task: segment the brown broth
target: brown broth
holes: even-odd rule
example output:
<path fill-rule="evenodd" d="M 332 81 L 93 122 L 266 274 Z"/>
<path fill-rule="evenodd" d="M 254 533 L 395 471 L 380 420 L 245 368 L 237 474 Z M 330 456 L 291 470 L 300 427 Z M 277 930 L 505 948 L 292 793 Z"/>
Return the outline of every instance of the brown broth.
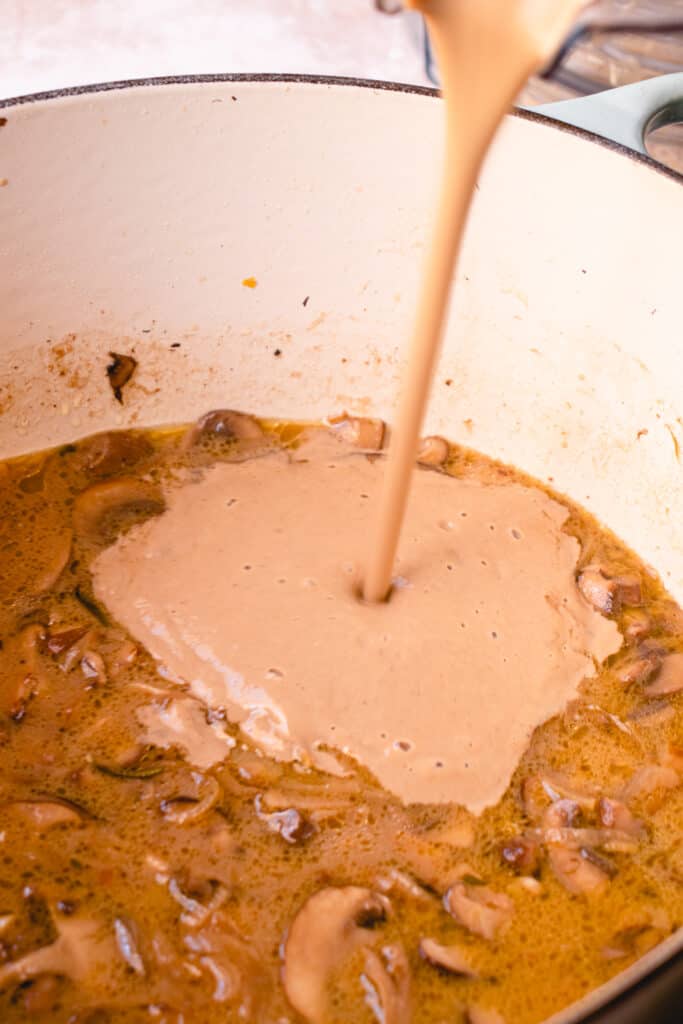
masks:
<path fill-rule="evenodd" d="M 683 787 L 681 693 L 648 700 L 641 682 L 626 685 L 617 678 L 637 647 L 632 640 L 583 688 L 580 701 L 538 729 L 501 804 L 476 818 L 454 805 L 401 805 L 359 767 L 345 780 L 268 761 L 240 741 L 221 766 L 198 775 L 178 751 L 142 747 L 135 711 L 151 700 L 145 686 L 172 691 L 151 660 L 93 601 L 88 565 L 103 545 L 151 511 L 143 505 L 108 523 L 105 541 L 70 535 L 74 500 L 87 486 L 124 475 L 153 482 L 245 455 L 240 445 L 214 436 L 187 449 L 184 427 L 106 436 L 0 464 L 2 578 L 0 584 L 0 770 L 3 810 L 0 838 L 0 1020 L 80 1022 L 299 1021 L 281 986 L 281 943 L 304 900 L 326 886 L 365 886 L 388 897 L 392 912 L 374 927 L 380 947 L 393 943 L 405 950 L 412 979 L 411 1014 L 401 1019 L 431 1024 L 464 1021 L 471 1006 L 496 1009 L 509 1024 L 537 1023 L 611 977 L 683 923 Z M 543 774 L 551 785 L 616 797 L 651 764 L 652 792 L 633 793 L 626 802 L 646 829 L 626 852 L 599 849 L 595 860 L 613 875 L 599 893 L 574 896 L 560 883 L 541 849 L 538 866 L 525 877 L 501 856 L 502 845 L 541 828 L 522 796 L 525 780 Z M 643 606 L 616 616 L 622 631 L 649 617 L 648 643 L 664 655 L 683 650 L 682 614 L 640 560 L 582 510 L 561 499 L 573 511 L 567 528 L 580 540 L 583 561 L 641 577 Z M 484 886 L 513 900 L 510 925 L 491 941 L 472 933 L 445 910 L 442 897 L 462 874 L 470 895 Z M 360 980 L 366 966 L 361 948 L 340 964 L 331 981 L 329 1021 L 372 1022 Z M 540 487 L 518 472 L 465 449 L 452 447 L 447 472 L 489 482 L 506 479 Z M 419 955 L 419 941 L 425 935 L 460 948 L 480 977 L 466 978 L 438 970 Z M 14 975 L 9 965 L 55 941 L 62 933 L 59 955 L 38 977 Z M 272 445 L 296 445 L 301 425 L 266 422 Z M 194 823 L 177 822 L 214 784 L 220 786 L 215 804 Z M 301 813 L 288 843 L 281 819 L 263 817 L 289 808 Z M 596 829 L 596 810 L 588 809 L 577 827 Z"/>

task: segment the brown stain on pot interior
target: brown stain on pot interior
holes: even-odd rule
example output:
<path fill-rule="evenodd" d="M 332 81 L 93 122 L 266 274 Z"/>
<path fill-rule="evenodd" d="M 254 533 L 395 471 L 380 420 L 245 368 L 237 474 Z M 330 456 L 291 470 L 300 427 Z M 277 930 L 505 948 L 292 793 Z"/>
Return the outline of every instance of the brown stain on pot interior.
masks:
<path fill-rule="evenodd" d="M 66 386 L 70 389 L 80 389 L 84 387 L 87 378 L 76 349 L 77 337 L 75 333 L 67 334 L 60 342 L 51 345 L 48 366 L 49 371 L 63 379 Z"/>

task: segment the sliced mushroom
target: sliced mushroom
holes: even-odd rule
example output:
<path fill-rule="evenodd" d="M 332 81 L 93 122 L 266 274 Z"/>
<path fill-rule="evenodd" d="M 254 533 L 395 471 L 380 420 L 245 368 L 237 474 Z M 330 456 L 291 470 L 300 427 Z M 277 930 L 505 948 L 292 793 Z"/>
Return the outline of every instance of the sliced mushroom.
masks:
<path fill-rule="evenodd" d="M 52 1016 L 58 1008 L 63 982 L 57 975 L 49 974 L 44 974 L 39 977 L 20 987 L 19 991 L 12 997 L 15 1004 L 19 1002 L 27 1018 L 41 1018 L 48 1021 L 47 1013 Z"/>
<path fill-rule="evenodd" d="M 199 822 L 214 808 L 221 798 L 222 791 L 218 781 L 212 776 L 192 771 L 192 779 L 198 794 L 197 798 L 181 796 L 163 800 L 160 805 L 166 821 L 182 826 L 193 825 Z"/>
<path fill-rule="evenodd" d="M 412 1019 L 410 994 L 411 982 L 410 968 L 403 947 L 396 945 L 386 945 L 381 950 L 381 957 L 373 948 L 365 951 L 365 970 L 361 980 L 366 993 L 366 1001 L 379 1024 L 411 1024 Z"/>
<path fill-rule="evenodd" d="M 619 608 L 624 607 L 635 608 L 641 605 L 643 600 L 642 589 L 642 583 L 640 577 L 634 574 L 622 574 L 613 577 L 613 581 L 617 584 L 618 591 Z"/>
<path fill-rule="evenodd" d="M 600 568 L 587 568 L 578 577 L 578 586 L 583 596 L 594 609 L 605 615 L 613 614 L 618 608 L 618 589 L 616 583 L 604 575 Z"/>
<path fill-rule="evenodd" d="M 62 671 L 69 673 L 79 666 L 84 677 L 91 686 L 97 683 L 104 683 L 107 679 L 107 671 L 103 657 L 96 648 L 101 647 L 103 642 L 102 633 L 87 626 L 75 626 L 48 631 L 42 646 L 44 650 L 55 658 Z"/>
<path fill-rule="evenodd" d="M 95 633 L 92 629 L 88 629 L 64 651 L 63 655 L 58 658 L 58 665 L 65 673 L 69 673 L 81 664 L 86 652 L 96 641 Z"/>
<path fill-rule="evenodd" d="M 21 492 L 28 494 L 34 494 L 44 492 L 45 472 L 47 460 L 44 454 L 30 457 L 29 467 L 26 467 L 26 471 L 22 473 L 18 480 L 18 487 Z"/>
<path fill-rule="evenodd" d="M 520 792 L 522 805 L 527 816 L 533 823 L 541 819 L 551 800 L 550 796 L 543 784 L 542 778 L 538 775 L 527 776 L 522 780 Z"/>
<path fill-rule="evenodd" d="M 130 477 L 122 477 L 93 485 L 79 494 L 75 500 L 73 512 L 73 521 L 76 532 L 79 536 L 94 542 L 99 542 L 108 539 L 108 522 L 114 517 L 127 512 L 134 512 L 141 515 L 155 515 L 161 513 L 165 506 L 163 497 L 159 488 L 154 484 Z"/>
<path fill-rule="evenodd" d="M 50 557 L 48 562 L 37 576 L 34 586 L 37 594 L 41 594 L 51 589 L 56 584 L 69 561 L 72 547 L 73 534 L 70 529 L 51 539 L 50 546 Z"/>
<path fill-rule="evenodd" d="M 337 417 L 332 418 L 327 421 L 330 429 L 339 440 L 351 447 L 370 452 L 378 451 L 382 449 L 386 429 L 383 421 L 379 419 L 355 417 L 344 414 Z"/>
<path fill-rule="evenodd" d="M 213 1000 L 220 1003 L 230 1002 L 234 1001 L 239 992 L 241 979 L 239 972 L 232 964 L 224 963 L 219 963 L 212 957 L 206 955 L 199 958 L 199 963 L 211 976 L 214 983 Z"/>
<path fill-rule="evenodd" d="M 305 842 L 315 831 L 314 827 L 295 807 L 290 807 L 282 811 L 267 813 L 262 810 L 262 799 L 260 794 L 255 797 L 255 807 L 258 818 L 265 823 L 269 830 L 279 835 L 288 843 L 293 845 Z"/>
<path fill-rule="evenodd" d="M 614 829 L 635 837 L 639 837 L 644 833 L 643 824 L 636 818 L 625 804 L 620 801 L 603 796 L 598 803 L 598 813 L 600 822 L 605 828 Z"/>
<path fill-rule="evenodd" d="M 540 894 L 543 890 L 543 886 L 537 878 L 529 875 L 522 875 L 515 879 L 514 883 L 518 889 L 536 896 Z"/>
<path fill-rule="evenodd" d="M 683 748 L 670 742 L 662 757 L 662 763 L 674 769 L 680 775 L 683 771 Z"/>
<path fill-rule="evenodd" d="M 31 673 L 27 673 L 21 677 L 14 691 L 14 699 L 8 713 L 10 718 L 17 723 L 22 721 L 25 717 L 29 702 L 34 698 L 38 691 L 38 682 L 36 676 Z"/>
<path fill-rule="evenodd" d="M 474 844 L 476 836 L 476 825 L 473 816 L 460 807 L 450 810 L 445 820 L 428 828 L 423 834 L 430 842 L 464 849 L 471 848 Z"/>
<path fill-rule="evenodd" d="M 378 878 L 376 882 L 378 888 L 385 893 L 397 892 L 408 897 L 412 900 L 417 900 L 424 903 L 433 899 L 434 895 L 417 882 L 411 875 L 396 868 L 391 868 L 386 874 Z"/>
<path fill-rule="evenodd" d="M 472 966 L 464 949 L 455 945 L 443 945 L 431 938 L 427 937 L 421 939 L 419 945 L 419 952 L 424 959 L 434 966 L 453 974 L 473 978 L 478 978 L 479 974 Z"/>
<path fill-rule="evenodd" d="M 240 1021 L 270 1021 L 273 1016 L 265 1012 L 265 1005 L 269 999 L 272 983 L 270 973 L 264 965 L 263 958 L 237 930 L 232 921 L 232 916 L 223 908 L 211 912 L 206 922 L 201 928 L 183 936 L 183 941 L 191 959 L 183 960 L 183 970 L 196 980 L 207 974 L 213 985 L 212 999 L 217 1002 L 231 1004 L 231 1012 L 222 1019 Z"/>
<path fill-rule="evenodd" d="M 0 914 L 0 936 L 10 929 L 14 923 L 16 919 L 16 914 Z"/>
<path fill-rule="evenodd" d="M 609 882 L 610 874 L 594 861 L 587 849 L 555 843 L 549 843 L 547 847 L 548 860 L 555 875 L 562 885 L 573 895 L 591 894 L 602 891 Z"/>
<path fill-rule="evenodd" d="M 548 860 L 556 877 L 569 892 L 576 895 L 595 892 L 603 889 L 609 880 L 609 874 L 593 861 L 586 847 L 581 846 L 581 841 L 587 837 L 580 835 L 581 830 L 573 828 L 579 814 L 579 807 L 570 800 L 559 800 L 546 811 L 543 821 L 544 828 L 542 837 L 545 843 Z"/>
<path fill-rule="evenodd" d="M 450 447 L 448 443 L 444 438 L 437 436 L 428 436 L 421 440 L 417 456 L 417 460 L 420 464 L 430 466 L 442 466 L 447 462 L 450 454 Z"/>
<path fill-rule="evenodd" d="M 642 591 L 640 578 L 632 575 L 611 575 L 603 566 L 588 566 L 580 574 L 577 582 L 582 595 L 594 609 L 605 615 L 617 614 L 624 605 L 632 607 L 640 605 L 642 601 Z"/>
<path fill-rule="evenodd" d="M 466 1016 L 467 1024 L 506 1024 L 504 1017 L 497 1010 L 473 1005 L 469 1007 L 466 1012 Z"/>
<path fill-rule="evenodd" d="M 683 610 L 678 604 L 673 601 L 667 601 L 659 604 L 656 620 L 658 628 L 670 635 L 679 636 L 683 631 Z"/>
<path fill-rule="evenodd" d="M 228 896 L 228 892 L 225 886 L 218 884 L 213 885 L 209 883 L 210 898 L 204 903 L 183 891 L 175 878 L 171 878 L 168 882 L 168 892 L 183 909 L 181 916 L 181 922 L 188 927 L 195 928 L 204 924 L 212 914 L 224 904 Z"/>
<path fill-rule="evenodd" d="M 81 824 L 81 818 L 77 811 L 71 806 L 55 801 L 18 801 L 11 806 L 28 822 L 35 827 L 38 832 L 43 832 L 56 825 L 71 824 Z"/>
<path fill-rule="evenodd" d="M 580 785 L 558 772 L 547 772 L 542 775 L 529 776 L 523 780 L 521 790 L 522 802 L 527 816 L 533 821 L 538 821 L 546 814 L 551 804 L 561 804 L 560 813 L 568 812 L 570 803 L 575 809 L 576 814 L 580 809 L 589 812 L 594 811 L 600 794 L 598 790 L 586 785 Z M 575 702 L 568 709 L 568 713 L 574 718 L 586 711 L 593 713 L 603 710 L 591 705 L 587 705 L 582 702 Z"/>
<path fill-rule="evenodd" d="M 538 830 L 537 834 L 543 843 L 548 844 L 568 845 L 577 848 L 594 848 L 619 853 L 635 853 L 638 847 L 638 838 L 633 834 L 613 828 L 602 828 L 550 827 Z"/>
<path fill-rule="evenodd" d="M 667 790 L 676 788 L 680 783 L 680 776 L 676 768 L 668 764 L 649 763 L 643 766 L 636 771 L 624 788 L 621 794 L 624 800 L 628 801 L 632 799 L 650 795 L 660 790 Z"/>
<path fill-rule="evenodd" d="M 265 811 L 286 811 L 295 803 L 300 813 L 306 812 L 306 816 L 312 823 L 317 824 L 350 810 L 354 797 L 352 791 L 340 791 L 338 796 L 335 789 L 327 786 L 319 787 L 321 791 L 316 793 L 313 787 L 308 787 L 311 793 L 300 790 L 286 791 L 271 789 L 262 794 L 261 801 L 261 808 Z"/>
<path fill-rule="evenodd" d="M 659 668 L 661 664 L 661 659 L 656 653 L 652 652 L 641 656 L 636 656 L 628 659 L 617 669 L 616 674 L 618 680 L 625 685 L 642 684 L 646 683 L 650 678 Z"/>
<path fill-rule="evenodd" d="M 595 809 L 599 796 L 598 790 L 588 786 L 580 787 L 559 773 L 546 772 L 541 778 L 543 789 L 554 802 L 567 801 L 581 810 L 591 812 Z"/>
<path fill-rule="evenodd" d="M 232 410 L 223 409 L 209 412 L 200 418 L 188 431 L 183 441 L 183 448 L 187 450 L 198 443 L 204 438 L 212 437 L 231 442 L 237 441 L 258 442 L 264 441 L 265 436 L 262 428 L 252 416 Z"/>
<path fill-rule="evenodd" d="M 63 627 L 63 626 L 56 630 L 51 628 L 45 637 L 44 648 L 47 652 L 54 657 L 62 654 L 70 649 L 83 638 L 89 629 L 88 625 L 83 626 Z"/>
<path fill-rule="evenodd" d="M 540 846 L 537 840 L 524 836 L 518 836 L 504 842 L 501 846 L 501 855 L 504 863 L 513 868 L 521 875 L 531 875 L 537 870 L 539 863 Z"/>
<path fill-rule="evenodd" d="M 413 826 L 409 825 L 397 829 L 396 842 L 396 849 L 402 861 L 419 883 L 436 895 L 444 893 L 453 882 L 460 879 L 460 874 L 454 874 L 452 863 L 452 849 L 445 844 L 430 842 L 415 830 Z"/>
<path fill-rule="evenodd" d="M 638 643 L 648 637 L 652 631 L 654 625 L 650 616 L 640 609 L 632 609 L 625 613 L 622 624 L 624 636 L 628 644 L 633 644 Z"/>
<path fill-rule="evenodd" d="M 602 797 L 598 805 L 598 814 L 604 815 L 606 821 L 613 821 L 606 828 L 584 827 L 576 827 L 575 823 L 578 819 L 579 813 L 578 807 L 570 801 L 558 801 L 549 808 L 544 817 L 544 827 L 534 831 L 534 835 L 544 842 L 555 843 L 569 843 L 577 846 L 588 845 L 616 852 L 634 852 L 637 847 L 637 839 L 641 834 L 640 826 L 624 804 Z M 621 829 L 616 824 L 617 819 L 629 827 Z"/>
<path fill-rule="evenodd" d="M 643 691 L 647 697 L 657 697 L 674 694 L 683 690 L 683 652 L 671 654 L 665 658 L 654 681 Z"/>
<path fill-rule="evenodd" d="M 363 887 L 348 886 L 339 888 L 331 887 L 318 891 L 305 902 L 291 924 L 283 946 L 283 981 L 286 994 L 292 1006 L 311 1024 L 321 1024 L 326 1020 L 328 1005 L 327 985 L 332 971 L 356 949 L 374 942 L 377 936 L 368 928 L 386 918 L 389 905 L 386 898 Z"/>
<path fill-rule="evenodd" d="M 576 700 L 569 703 L 565 709 L 563 718 L 566 725 L 570 728 L 580 728 L 588 722 L 597 722 L 607 727 L 616 729 L 623 734 L 628 736 L 640 747 L 640 742 L 632 727 L 617 715 L 596 704 L 586 702 L 582 700 Z"/>
<path fill-rule="evenodd" d="M 83 675 L 91 686 L 97 683 L 102 684 L 106 682 L 107 676 L 105 665 L 102 657 L 97 651 L 87 650 L 84 653 L 80 664 Z"/>
<path fill-rule="evenodd" d="M 650 727 L 655 726 L 660 726 L 676 717 L 676 713 L 674 708 L 670 701 L 666 699 L 652 699 L 644 703 L 637 706 L 628 714 L 628 720 L 639 724 L 637 725 Z"/>
<path fill-rule="evenodd" d="M 609 961 L 628 957 L 633 958 L 641 956 L 656 945 L 665 937 L 671 933 L 672 925 L 670 917 L 662 907 L 656 910 L 640 912 L 639 919 L 623 925 L 616 931 L 611 940 L 601 951 L 602 956 Z"/>
<path fill-rule="evenodd" d="M 262 789 L 276 784 L 281 779 L 283 772 L 283 764 L 264 756 L 261 752 L 238 748 L 235 752 L 232 761 L 241 785 Z"/>
<path fill-rule="evenodd" d="M 117 678 L 120 674 L 133 665 L 137 658 L 139 651 L 138 645 L 128 638 L 124 638 L 113 650 L 108 658 L 109 671 L 112 678 Z"/>
<path fill-rule="evenodd" d="M 94 921 L 65 918 L 57 921 L 58 937 L 54 942 L 0 967 L 0 989 L 11 983 L 21 983 L 43 974 L 65 975 L 78 983 L 90 974 L 108 970 L 114 950 L 112 943 L 103 936 L 101 925 Z"/>
<path fill-rule="evenodd" d="M 509 896 L 492 890 L 473 877 L 465 876 L 465 878 L 453 884 L 444 896 L 444 906 L 453 917 L 470 932 L 490 941 L 496 938 L 498 934 L 508 926 L 514 913 L 514 903 Z"/>
<path fill-rule="evenodd" d="M 143 433 L 122 430 L 101 433 L 79 443 L 79 453 L 84 459 L 86 469 L 90 475 L 104 477 L 125 472 L 152 453 L 153 447 Z"/>
<path fill-rule="evenodd" d="M 21 722 L 25 717 L 29 703 L 36 695 L 44 682 L 43 673 L 40 666 L 39 652 L 44 644 L 45 628 L 38 624 L 31 624 L 20 631 L 10 644 L 14 657 L 10 662 L 9 676 L 15 679 L 14 686 L 9 688 L 8 696 L 11 701 L 6 713 L 16 722 Z"/>
<path fill-rule="evenodd" d="M 572 830 L 580 817 L 580 809 L 578 804 L 569 798 L 556 799 L 546 811 L 543 818 L 543 832 L 545 836 L 554 831 L 558 833 Z"/>

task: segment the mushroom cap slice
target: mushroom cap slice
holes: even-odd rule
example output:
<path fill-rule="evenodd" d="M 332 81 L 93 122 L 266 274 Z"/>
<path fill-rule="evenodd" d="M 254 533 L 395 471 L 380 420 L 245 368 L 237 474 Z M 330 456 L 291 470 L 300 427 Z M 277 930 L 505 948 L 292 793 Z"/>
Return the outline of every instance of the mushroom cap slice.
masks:
<path fill-rule="evenodd" d="M 291 924 L 283 945 L 283 984 L 290 1003 L 310 1024 L 319 1024 L 327 1018 L 327 986 L 330 975 L 336 966 L 358 947 L 373 944 L 375 936 L 367 927 L 386 918 L 389 905 L 386 898 L 363 887 L 348 886 L 326 888 L 317 892 L 304 903 Z"/>
<path fill-rule="evenodd" d="M 486 1008 L 479 1006 L 473 1005 L 468 1008 L 466 1019 L 468 1024 L 505 1024 L 505 1020 L 500 1013 L 493 1009 Z"/>
<path fill-rule="evenodd" d="M 380 956 L 373 948 L 365 951 L 365 971 L 361 981 L 366 992 L 366 1002 L 372 1011 L 379 1024 L 410 1024 L 412 1019 L 411 1004 L 411 978 L 409 965 L 405 952 L 400 945 L 387 945 L 382 948 Z"/>
<path fill-rule="evenodd" d="M 457 881 L 447 892 L 444 898 L 444 906 L 452 916 L 471 933 L 490 941 L 494 940 L 499 932 L 509 924 L 514 912 L 514 902 L 505 894 L 494 891 L 483 885 L 471 885 L 464 881 Z"/>
<path fill-rule="evenodd" d="M 443 466 L 448 460 L 450 453 L 450 446 L 444 438 L 434 435 L 423 438 L 420 443 L 417 456 L 417 460 L 420 464 L 428 466 Z"/>
<path fill-rule="evenodd" d="M 669 695 L 680 692 L 683 688 L 683 652 L 671 654 L 665 658 L 654 682 L 645 689 L 645 695 L 649 698 L 664 695 Z"/>
<path fill-rule="evenodd" d="M 547 851 L 549 862 L 554 873 L 560 883 L 573 895 L 581 895 L 602 891 L 609 882 L 609 876 L 600 865 L 593 862 L 587 849 L 557 844 L 548 844 Z"/>
<path fill-rule="evenodd" d="M 106 539 L 106 522 L 109 517 L 123 512 L 128 509 L 136 509 L 149 514 L 158 514 L 164 510 L 165 503 L 159 487 L 152 483 L 130 477 L 121 477 L 93 485 L 79 494 L 75 500 L 73 512 L 73 523 L 77 534 L 89 540 L 97 542 Z"/>
<path fill-rule="evenodd" d="M 27 823 L 35 827 L 36 831 L 41 833 L 54 826 L 68 824 L 81 824 L 81 817 L 74 808 L 58 801 L 42 800 L 30 800 L 26 801 L 17 801 L 11 805 Z"/>
<path fill-rule="evenodd" d="M 183 448 L 187 450 L 196 444 L 203 438 L 213 436 L 220 438 L 226 441 L 241 441 L 262 442 L 266 440 L 263 429 L 253 416 L 233 410 L 219 409 L 208 412 L 189 428 L 183 440 Z"/>
<path fill-rule="evenodd" d="M 337 439 L 351 447 L 370 452 L 381 450 L 384 444 L 386 428 L 384 423 L 381 419 L 351 416 L 344 414 L 328 420 L 329 429 Z"/>
<path fill-rule="evenodd" d="M 478 973 L 472 966 L 463 948 L 455 945 L 443 945 L 430 937 L 425 937 L 420 940 L 419 947 L 420 954 L 427 962 L 436 967 L 453 974 L 474 978 L 480 977 Z"/>

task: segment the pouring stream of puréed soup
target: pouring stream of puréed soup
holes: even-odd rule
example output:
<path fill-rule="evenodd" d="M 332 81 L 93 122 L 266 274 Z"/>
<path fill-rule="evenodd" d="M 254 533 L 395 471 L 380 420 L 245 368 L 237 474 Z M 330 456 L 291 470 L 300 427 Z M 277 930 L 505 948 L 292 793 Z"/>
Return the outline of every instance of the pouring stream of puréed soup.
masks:
<path fill-rule="evenodd" d="M 496 129 L 524 82 L 540 67 L 558 45 L 578 11 L 587 5 L 585 0 L 406 0 L 406 5 L 422 11 L 427 21 L 441 74 L 446 115 L 446 152 L 443 183 L 408 356 L 404 371 L 397 415 L 362 590 L 366 602 L 383 601 L 389 594 L 395 557 L 404 518 L 420 433 L 447 312 L 454 271 L 477 174 Z"/>

